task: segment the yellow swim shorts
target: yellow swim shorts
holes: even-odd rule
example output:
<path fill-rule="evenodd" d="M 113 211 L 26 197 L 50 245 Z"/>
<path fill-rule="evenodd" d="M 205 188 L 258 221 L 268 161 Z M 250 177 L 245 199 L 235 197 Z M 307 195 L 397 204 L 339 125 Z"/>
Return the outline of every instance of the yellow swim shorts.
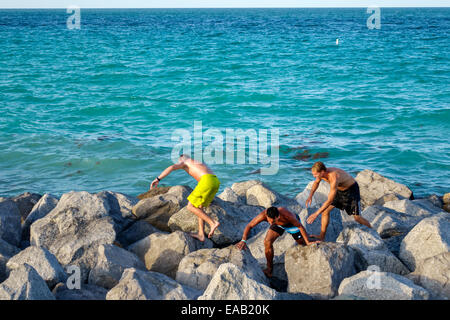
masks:
<path fill-rule="evenodd" d="M 218 190 L 220 185 L 220 182 L 216 175 L 210 174 L 204 174 L 200 179 L 197 185 L 190 195 L 187 198 L 190 203 L 195 207 L 203 206 L 204 208 L 209 206 Z"/>

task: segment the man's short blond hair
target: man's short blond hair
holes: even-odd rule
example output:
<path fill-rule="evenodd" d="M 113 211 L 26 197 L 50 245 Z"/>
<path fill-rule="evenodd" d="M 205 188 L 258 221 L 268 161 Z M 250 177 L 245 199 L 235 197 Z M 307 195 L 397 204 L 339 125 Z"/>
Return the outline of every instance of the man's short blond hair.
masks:
<path fill-rule="evenodd" d="M 315 162 L 311 169 L 316 172 L 326 171 L 327 169 L 323 162 L 319 161 Z"/>

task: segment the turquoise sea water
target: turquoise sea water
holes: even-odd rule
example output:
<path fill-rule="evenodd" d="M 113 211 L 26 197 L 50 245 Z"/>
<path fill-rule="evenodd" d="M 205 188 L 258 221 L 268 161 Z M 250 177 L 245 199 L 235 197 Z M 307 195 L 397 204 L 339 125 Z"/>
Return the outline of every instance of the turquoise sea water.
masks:
<path fill-rule="evenodd" d="M 145 191 L 155 176 L 172 163 L 170 157 L 175 144 L 171 137 L 177 128 L 193 131 L 194 121 L 202 121 L 203 130 L 217 129 L 225 135 L 225 129 L 279 129 L 279 170 L 276 175 L 262 176 L 257 172 L 264 164 L 211 164 L 222 183 L 220 191 L 238 180 L 261 179 L 274 189 L 289 196 L 295 196 L 313 179 L 308 169 L 318 157 L 328 165 L 340 167 L 355 175 L 358 171 L 369 168 L 410 187 L 416 196 L 449 192 L 450 178 L 450 9 L 381 9 L 381 29 L 368 30 L 366 21 L 369 16 L 365 8 L 353 9 L 158 9 L 106 10 L 81 9 L 81 30 L 69 30 L 65 22 L 69 16 L 65 10 L 0 10 L 0 196 L 12 196 L 26 191 L 59 195 L 72 190 L 100 191 L 111 190 L 136 195 Z M 183 171 L 174 172 L 163 182 L 167 185 L 185 184 L 195 187 L 195 181 Z"/>

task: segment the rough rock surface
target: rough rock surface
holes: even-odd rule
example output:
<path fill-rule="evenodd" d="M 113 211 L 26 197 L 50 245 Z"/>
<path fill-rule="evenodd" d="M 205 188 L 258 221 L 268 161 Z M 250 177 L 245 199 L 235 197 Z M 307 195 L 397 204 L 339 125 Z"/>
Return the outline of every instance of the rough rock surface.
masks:
<path fill-rule="evenodd" d="M 9 199 L 0 200 L 0 238 L 15 246 L 19 246 L 21 238 L 21 219 L 20 212 L 15 202 Z"/>
<path fill-rule="evenodd" d="M 406 236 L 403 240 L 400 247 L 399 257 L 408 268 L 413 272 L 421 262 L 421 261 L 433 256 L 450 251 L 450 220 L 447 215 L 437 215 L 432 217 L 424 219 L 413 228 Z"/>
<path fill-rule="evenodd" d="M 365 226 L 358 225 L 354 225 L 343 230 L 337 239 L 336 242 L 345 244 L 354 249 L 359 255 L 361 259 L 359 261 L 363 263 L 357 266 L 359 270 L 365 270 L 370 266 L 374 265 L 379 266 L 381 271 L 389 272 L 404 275 L 410 272 L 402 263 L 387 247 L 376 231 Z"/>
<path fill-rule="evenodd" d="M 0 300 L 54 300 L 55 298 L 49 289 L 46 283 L 39 275 L 35 269 L 27 264 L 23 264 L 16 269 L 12 270 L 8 278 L 0 284 Z"/>
<path fill-rule="evenodd" d="M 406 186 L 396 182 L 381 175 L 371 170 L 366 169 L 358 173 L 355 179 L 358 183 L 360 189 L 361 201 L 363 207 L 372 206 L 379 199 L 389 194 L 394 194 L 399 195 L 405 198 L 409 199 L 413 197 L 412 191 Z"/>
<path fill-rule="evenodd" d="M 124 271 L 121 279 L 119 283 L 107 293 L 106 298 L 108 300 L 195 300 L 200 294 L 198 291 L 181 285 L 169 277 L 163 274 L 155 272 L 138 270 L 133 268 L 129 268 Z"/>
<path fill-rule="evenodd" d="M 288 250 L 285 255 L 285 266 L 288 277 L 288 292 L 293 293 L 299 292 L 308 294 L 317 299 L 326 299 L 334 297 L 342 280 L 356 273 L 355 264 L 355 253 L 353 249 L 343 244 L 323 242 L 318 244 L 314 244 L 307 246 L 297 246 Z"/>
<path fill-rule="evenodd" d="M 168 225 L 170 217 L 188 204 L 187 196 L 192 192 L 191 188 L 183 186 L 175 186 L 170 188 L 167 192 L 140 200 L 132 209 L 133 214 L 139 219 L 143 219 L 162 231 L 171 231 Z"/>
<path fill-rule="evenodd" d="M 351 295 L 372 300 L 425 300 L 429 298 L 429 294 L 427 290 L 414 284 L 412 281 L 404 277 L 393 273 L 372 271 L 363 271 L 353 276 L 345 279 L 344 278 L 339 287 L 339 295 Z"/>
<path fill-rule="evenodd" d="M 30 228 L 31 224 L 37 220 L 42 218 L 55 208 L 58 202 L 58 198 L 50 194 L 44 194 L 34 206 L 29 213 L 24 221 L 22 225 L 22 239 L 29 241 L 30 233 Z"/>
<path fill-rule="evenodd" d="M 128 250 L 137 255 L 141 260 L 145 262 L 145 265 L 148 270 L 163 273 L 170 277 L 175 278 L 179 263 L 188 254 L 197 250 L 205 248 L 212 248 L 213 246 L 212 242 L 207 237 L 203 243 L 200 241 L 181 231 L 176 231 L 170 234 L 156 233 L 152 234 L 149 236 L 128 247 Z"/>
<path fill-rule="evenodd" d="M 66 281 L 67 276 L 63 268 L 59 263 L 54 255 L 46 249 L 41 247 L 30 246 L 11 258 L 6 265 L 8 269 L 13 270 L 18 268 L 25 263 L 33 267 L 50 288 L 54 287 L 57 283 Z"/>
<path fill-rule="evenodd" d="M 251 254 L 250 250 L 240 250 L 232 246 L 221 249 L 202 249 L 189 254 L 181 260 L 176 276 L 176 280 L 180 283 L 202 291 L 206 289 L 209 283 L 221 264 L 226 263 L 231 263 L 242 269 L 247 275 L 249 277 L 258 282 L 268 285 L 267 279 L 257 261 Z"/>
<path fill-rule="evenodd" d="M 145 270 L 145 265 L 136 255 L 126 250 L 114 245 L 107 244 L 98 246 L 98 258 L 95 267 L 90 271 L 89 278 L 89 284 L 91 284 L 109 289 L 115 286 L 119 281 L 125 268 L 133 268 Z"/>

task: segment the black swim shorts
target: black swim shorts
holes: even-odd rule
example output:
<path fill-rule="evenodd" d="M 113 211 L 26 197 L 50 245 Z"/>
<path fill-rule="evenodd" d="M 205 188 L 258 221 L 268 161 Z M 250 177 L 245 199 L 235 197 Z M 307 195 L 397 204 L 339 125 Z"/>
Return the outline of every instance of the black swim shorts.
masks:
<path fill-rule="evenodd" d="M 292 223 L 289 223 L 282 226 L 273 224 L 270 226 L 270 230 L 272 230 L 278 233 L 281 236 L 288 228 L 288 234 L 289 232 L 294 239 L 295 240 L 297 240 L 302 238 L 301 234 L 298 228 L 293 225 Z M 291 233 L 293 232 L 289 230 L 295 229 L 293 228 L 296 228 L 298 232 L 297 232 Z M 300 216 L 296 215 L 297 220 L 300 221 L 299 217 Z"/>
<path fill-rule="evenodd" d="M 360 215 L 360 189 L 356 181 L 354 184 L 344 191 L 337 190 L 336 195 L 331 205 L 341 210 L 345 210 L 348 215 Z"/>

